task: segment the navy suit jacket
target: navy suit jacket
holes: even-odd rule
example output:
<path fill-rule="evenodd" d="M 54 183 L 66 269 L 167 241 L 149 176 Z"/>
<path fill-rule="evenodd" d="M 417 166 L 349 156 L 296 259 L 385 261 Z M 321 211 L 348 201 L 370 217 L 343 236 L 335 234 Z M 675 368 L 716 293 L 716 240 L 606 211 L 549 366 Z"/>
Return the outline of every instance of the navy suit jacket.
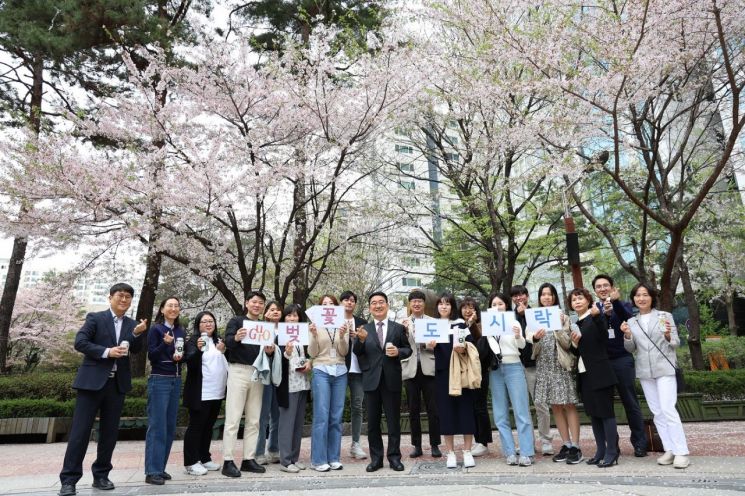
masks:
<path fill-rule="evenodd" d="M 395 357 L 387 357 L 383 348 L 386 343 L 380 344 L 378 339 L 374 321 L 365 325 L 368 335 L 364 342 L 354 339 L 353 352 L 357 355 L 362 375 L 363 391 L 373 391 L 377 389 L 381 380 L 385 381 L 386 388 L 390 391 L 402 391 L 402 373 L 401 360 L 410 356 L 412 352 L 406 333 L 406 329 L 400 324 L 388 319 L 386 340 L 396 346 L 399 350 L 399 355 Z"/>
<path fill-rule="evenodd" d="M 119 341 L 116 340 L 115 328 L 111 309 L 100 312 L 88 313 L 84 324 L 78 332 L 75 339 L 75 349 L 83 354 L 84 358 L 73 383 L 73 388 L 83 390 L 100 391 L 106 384 L 115 362 L 117 366 L 116 380 L 119 392 L 125 393 L 131 390 L 131 374 L 129 356 L 118 358 L 102 358 L 105 350 L 119 345 L 123 339 L 130 342 L 130 353 L 136 353 L 142 349 L 144 332 L 137 337 L 132 333 L 137 323 L 132 319 L 125 316 L 122 323 Z"/>

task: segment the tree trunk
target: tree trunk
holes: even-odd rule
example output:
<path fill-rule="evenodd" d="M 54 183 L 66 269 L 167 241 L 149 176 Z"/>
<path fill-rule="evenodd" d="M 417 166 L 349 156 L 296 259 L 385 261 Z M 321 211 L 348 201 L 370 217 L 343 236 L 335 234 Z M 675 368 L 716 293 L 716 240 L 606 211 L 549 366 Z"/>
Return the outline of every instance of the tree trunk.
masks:
<path fill-rule="evenodd" d="M 688 344 L 690 352 L 692 365 L 695 370 L 707 370 L 702 351 L 700 331 L 700 315 L 699 308 L 695 293 L 693 289 L 687 264 L 681 257 L 679 263 L 681 280 L 683 284 L 684 292 L 684 297 L 689 314 L 688 325 Z"/>
<path fill-rule="evenodd" d="M 725 295 L 725 302 L 727 314 L 728 322 L 728 327 L 731 335 L 736 337 L 738 334 L 738 330 L 736 321 L 735 316 L 734 306 L 735 294 L 733 291 L 728 290 Z"/>
<path fill-rule="evenodd" d="M 295 234 L 293 254 L 294 265 L 300 269 L 297 275 L 292 282 L 292 302 L 300 305 L 304 307 L 308 296 L 308 292 L 307 269 L 300 267 L 303 263 L 303 254 L 307 241 L 307 219 L 305 182 L 303 177 L 298 177 L 293 194 L 294 205 L 297 206 L 297 213 L 295 219 Z M 282 295 L 274 295 L 279 299 Z"/>
<path fill-rule="evenodd" d="M 146 262 L 146 271 L 142 287 L 140 292 L 140 296 L 136 314 L 136 320 L 147 319 L 148 327 L 152 324 L 153 311 L 159 280 L 162 258 L 161 254 L 155 249 L 153 236 L 152 235 L 149 244 Z M 147 345 L 141 352 L 132 354 L 131 359 L 132 377 L 144 377 L 146 369 Z M 143 339 L 147 342 L 147 330 Z"/>
<path fill-rule="evenodd" d="M 7 356 L 9 348 L 9 334 L 11 322 L 25 258 L 28 242 L 26 237 L 14 238 L 12 253 L 10 258 L 4 287 L 0 303 L 0 374 L 5 373 L 7 368 Z M 29 124 L 35 135 L 40 133 L 43 91 L 43 79 L 44 61 L 40 58 L 35 58 L 32 64 L 33 77 L 31 95 L 29 117 Z M 19 211 L 19 217 L 23 217 L 30 207 L 22 202 Z"/>

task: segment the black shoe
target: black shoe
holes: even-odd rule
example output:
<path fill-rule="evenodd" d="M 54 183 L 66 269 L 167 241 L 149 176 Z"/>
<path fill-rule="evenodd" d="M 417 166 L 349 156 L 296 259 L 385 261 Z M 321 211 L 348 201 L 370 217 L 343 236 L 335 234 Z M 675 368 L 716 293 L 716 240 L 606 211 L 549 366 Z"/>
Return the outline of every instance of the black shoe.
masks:
<path fill-rule="evenodd" d="M 160 475 L 147 475 L 145 479 L 145 482 L 149 484 L 156 485 L 164 485 L 165 483 L 165 479 Z"/>
<path fill-rule="evenodd" d="M 249 460 L 243 460 L 243 461 L 239 470 L 249 472 L 256 473 L 266 473 L 266 468 L 258 464 L 254 458 Z"/>
<path fill-rule="evenodd" d="M 76 494 L 76 488 L 75 484 L 62 484 L 60 489 L 58 493 L 58 496 L 75 496 Z"/>
<path fill-rule="evenodd" d="M 598 457 L 596 456 L 591 458 L 586 461 L 586 464 L 591 465 L 596 465 L 602 461 L 603 457 Z"/>
<path fill-rule="evenodd" d="M 232 460 L 224 461 L 223 467 L 221 472 L 224 476 L 231 477 L 241 477 L 240 471 Z"/>
<path fill-rule="evenodd" d="M 374 472 L 384 467 L 382 461 L 377 461 L 379 462 L 372 462 L 366 466 L 366 471 L 369 472 Z"/>
<path fill-rule="evenodd" d="M 431 451 L 431 456 L 434 457 L 442 457 L 442 454 L 438 446 L 432 446 Z"/>
<path fill-rule="evenodd" d="M 166 472 L 164 471 L 161 475 L 161 477 L 165 480 L 171 480 L 172 478 L 172 476 Z"/>
<path fill-rule="evenodd" d="M 598 463 L 597 466 L 599 468 L 607 468 L 613 465 L 618 465 L 619 454 L 616 454 L 615 457 L 609 460 L 602 460 L 604 461 Z"/>
<path fill-rule="evenodd" d="M 423 454 L 422 450 L 420 446 L 415 446 L 413 451 L 411 452 L 409 456 L 412 458 L 417 458 L 422 456 Z"/>
<path fill-rule="evenodd" d="M 565 462 L 567 458 L 569 450 L 569 449 L 566 445 L 562 445 L 561 449 L 560 449 L 559 453 L 558 453 L 552 457 L 552 461 L 555 462 Z"/>
<path fill-rule="evenodd" d="M 637 457 L 645 457 L 648 455 L 647 452 L 646 448 L 642 447 L 643 448 L 635 447 L 634 450 L 634 456 Z"/>
<path fill-rule="evenodd" d="M 404 471 L 405 468 L 403 464 L 398 460 L 394 460 L 389 462 L 390 466 L 390 468 L 394 470 L 395 471 Z"/>
<path fill-rule="evenodd" d="M 92 485 L 92 487 L 101 490 L 114 490 L 115 486 L 112 481 L 105 477 L 100 478 L 94 478 Z"/>
<path fill-rule="evenodd" d="M 581 450 L 576 447 L 570 447 L 567 455 L 566 462 L 568 464 L 579 464 L 583 459 Z"/>

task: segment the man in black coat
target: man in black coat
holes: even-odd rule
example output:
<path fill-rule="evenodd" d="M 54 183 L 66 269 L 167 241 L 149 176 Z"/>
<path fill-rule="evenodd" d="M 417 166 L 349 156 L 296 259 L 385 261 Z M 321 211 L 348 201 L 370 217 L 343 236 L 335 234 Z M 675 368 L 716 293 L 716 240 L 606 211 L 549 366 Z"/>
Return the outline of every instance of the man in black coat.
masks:
<path fill-rule="evenodd" d="M 93 487 L 102 490 L 112 490 L 115 486 L 107 477 L 112 468 L 111 460 L 118 436 L 119 422 L 126 393 L 131 390 L 131 378 L 129 353 L 141 350 L 144 344 L 142 338 L 147 323 L 144 318 L 139 324 L 125 315 L 131 306 L 134 290 L 129 284 L 119 283 L 111 287 L 109 297 L 110 308 L 105 311 L 87 314 L 85 322 L 77 334 L 75 340 L 75 349 L 83 354 L 84 358 L 73 383 L 77 393 L 72 425 L 60 478 L 61 483 L 60 496 L 72 496 L 76 494 L 76 484 L 82 476 L 82 463 L 86 453 L 91 432 L 96 416 L 100 417 L 97 457 L 92 466 Z M 129 342 L 129 348 L 121 345 L 123 341 Z"/>
<path fill-rule="evenodd" d="M 387 458 L 392 469 L 398 471 L 403 471 L 405 466 L 401 463 L 400 440 L 400 412 L 402 381 L 402 370 L 400 360 L 409 357 L 412 352 L 407 337 L 405 328 L 400 324 L 388 319 L 388 302 L 386 294 L 382 292 L 376 292 L 371 294 L 368 300 L 373 321 L 358 329 L 353 349 L 359 361 L 368 416 L 368 438 L 371 461 L 365 470 L 373 472 L 383 467 L 383 444 L 380 424 L 382 411 L 385 411 L 388 431 L 388 439 Z"/>

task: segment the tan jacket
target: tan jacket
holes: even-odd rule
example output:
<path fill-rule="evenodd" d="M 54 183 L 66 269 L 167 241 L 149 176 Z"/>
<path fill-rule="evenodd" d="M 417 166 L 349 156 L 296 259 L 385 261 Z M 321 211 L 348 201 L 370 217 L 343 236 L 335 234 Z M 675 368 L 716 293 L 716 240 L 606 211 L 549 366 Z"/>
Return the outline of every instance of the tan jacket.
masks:
<path fill-rule="evenodd" d="M 466 354 L 460 354 L 454 348 L 453 350 L 450 362 L 449 381 L 449 396 L 462 396 L 462 389 L 477 389 L 481 387 L 481 365 L 477 349 L 472 343 L 466 341 Z"/>
<path fill-rule="evenodd" d="M 415 343 L 415 337 L 414 328 L 409 316 L 409 328 L 407 332 L 408 339 L 412 352 L 410 357 L 401 360 L 402 372 L 402 379 L 406 380 L 414 378 L 417 372 L 417 367 L 418 357 L 421 364 L 422 371 L 425 376 L 435 376 L 435 361 L 434 350 L 430 350 L 426 349 L 424 344 L 419 343 Z M 433 319 L 430 316 L 424 315 L 421 319 Z"/>
<path fill-rule="evenodd" d="M 342 340 L 340 337 L 340 331 L 319 327 L 315 337 L 310 332 L 308 352 L 312 359 L 313 366 L 320 365 L 345 365 L 345 358 L 349 350 L 349 340 L 346 334 Z M 331 358 L 330 354 L 331 346 L 331 341 L 330 336 L 334 338 L 334 347 L 336 350 L 336 358 Z"/>

